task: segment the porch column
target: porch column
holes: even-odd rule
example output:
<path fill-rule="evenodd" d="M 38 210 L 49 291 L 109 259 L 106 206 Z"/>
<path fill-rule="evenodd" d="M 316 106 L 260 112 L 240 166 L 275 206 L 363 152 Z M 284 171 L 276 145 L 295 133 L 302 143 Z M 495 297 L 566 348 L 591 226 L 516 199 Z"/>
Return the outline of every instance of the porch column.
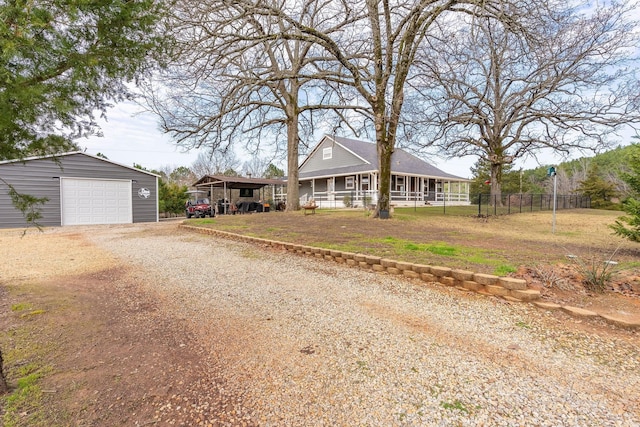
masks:
<path fill-rule="evenodd" d="M 410 199 L 410 192 L 411 184 L 410 180 L 411 178 L 407 175 L 405 175 L 404 178 L 404 185 L 405 197 L 405 201 L 409 201 Z"/>
<path fill-rule="evenodd" d="M 425 181 L 425 191 L 426 189 L 425 201 L 429 201 L 429 178 L 426 178 Z"/>
<path fill-rule="evenodd" d="M 224 182 L 223 185 L 223 207 L 224 213 L 226 216 L 227 212 L 227 193 L 226 182 Z M 230 201 L 229 202 L 230 204 Z"/>
<path fill-rule="evenodd" d="M 373 173 L 369 176 L 371 176 L 371 182 L 372 182 L 370 187 L 373 191 L 372 190 L 372 195 L 370 203 L 374 203 L 377 204 L 378 200 L 378 190 L 379 192 L 378 183 L 378 175 L 377 173 Z"/>

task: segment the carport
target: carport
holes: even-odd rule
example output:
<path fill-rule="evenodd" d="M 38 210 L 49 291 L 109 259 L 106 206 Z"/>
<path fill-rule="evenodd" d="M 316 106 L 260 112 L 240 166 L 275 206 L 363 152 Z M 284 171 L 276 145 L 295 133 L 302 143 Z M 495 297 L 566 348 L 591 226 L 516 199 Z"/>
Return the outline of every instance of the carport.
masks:
<path fill-rule="evenodd" d="M 270 185 L 274 187 L 274 198 L 276 194 L 275 189 L 277 186 L 281 191 L 286 185 L 286 181 L 278 179 L 271 179 L 244 177 L 217 175 L 205 175 L 196 182 L 193 186 L 197 189 L 209 189 L 212 196 L 214 188 L 223 189 L 223 199 L 231 201 L 231 190 L 261 190 Z M 228 213 L 229 202 L 223 203 L 224 214 Z M 282 195 L 282 191 L 279 193 Z"/>

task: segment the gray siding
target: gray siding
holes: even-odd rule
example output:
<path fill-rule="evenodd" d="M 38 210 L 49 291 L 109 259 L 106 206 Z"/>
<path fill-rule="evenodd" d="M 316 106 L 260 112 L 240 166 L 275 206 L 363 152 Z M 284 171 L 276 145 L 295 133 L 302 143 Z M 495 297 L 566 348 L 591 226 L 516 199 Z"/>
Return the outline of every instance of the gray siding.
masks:
<path fill-rule="evenodd" d="M 356 156 L 339 145 L 334 143 L 330 138 L 325 138 L 311 156 L 300 169 L 300 174 L 331 169 L 350 167 L 361 165 L 364 163 L 362 159 Z M 332 159 L 323 160 L 323 148 L 332 147 Z"/>
<path fill-rule="evenodd" d="M 309 199 L 313 197 L 311 183 L 311 181 L 306 181 L 304 182 L 300 182 L 300 184 L 299 193 L 300 197 L 307 195 Z"/>
<path fill-rule="evenodd" d="M 60 177 L 75 178 L 106 179 L 117 179 L 132 180 L 132 196 L 133 222 L 157 222 L 157 212 L 158 190 L 155 176 L 80 153 L 58 156 L 57 161 L 47 158 L 0 164 L 0 178 L 12 185 L 20 193 L 28 194 L 37 197 L 45 197 L 49 199 L 41 209 L 42 218 L 37 221 L 41 226 L 61 226 L 60 188 Z M 0 228 L 24 227 L 28 225 L 23 218 L 22 213 L 13 206 L 8 193 L 9 189 L 4 182 L 0 182 Z M 142 188 L 147 188 L 151 194 L 149 198 L 141 198 L 137 192 Z"/>

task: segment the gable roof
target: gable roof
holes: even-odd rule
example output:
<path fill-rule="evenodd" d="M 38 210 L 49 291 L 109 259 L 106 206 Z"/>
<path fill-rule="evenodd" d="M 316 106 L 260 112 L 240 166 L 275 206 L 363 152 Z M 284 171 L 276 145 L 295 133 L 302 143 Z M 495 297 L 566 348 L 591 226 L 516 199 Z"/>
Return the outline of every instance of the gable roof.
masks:
<path fill-rule="evenodd" d="M 300 179 L 324 176 L 329 176 L 346 175 L 352 173 L 377 172 L 378 168 L 378 157 L 376 144 L 360 140 L 341 137 L 335 137 L 326 135 L 318 144 L 301 165 L 301 168 L 316 152 L 326 138 L 327 138 L 364 161 L 359 165 L 336 168 L 329 167 L 324 170 L 317 170 L 312 172 L 300 173 Z M 392 173 L 425 176 L 437 178 L 446 178 L 466 181 L 469 179 L 456 176 L 445 172 L 417 157 L 397 147 L 392 154 L 391 165 Z"/>
<path fill-rule="evenodd" d="M 27 157 L 22 159 L 16 159 L 0 161 L 0 166 L 7 164 L 19 163 L 23 163 L 34 160 L 44 160 L 49 159 L 54 160 L 59 158 L 64 157 L 75 155 L 81 155 L 116 165 L 125 168 L 138 172 L 150 175 L 156 177 L 160 177 L 157 174 L 147 171 L 129 166 L 106 159 L 80 151 L 75 151 L 73 152 L 69 152 L 57 154 L 38 156 Z"/>

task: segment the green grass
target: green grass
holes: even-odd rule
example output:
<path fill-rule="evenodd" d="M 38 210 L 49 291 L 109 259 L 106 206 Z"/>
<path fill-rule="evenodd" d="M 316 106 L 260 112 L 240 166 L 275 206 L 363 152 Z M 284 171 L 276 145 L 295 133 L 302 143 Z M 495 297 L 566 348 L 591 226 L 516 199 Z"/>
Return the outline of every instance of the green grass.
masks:
<path fill-rule="evenodd" d="M 456 399 L 455 401 L 451 402 L 442 402 L 441 401 L 440 406 L 448 410 L 457 410 L 465 413 L 469 415 L 470 411 L 464 404 L 464 403 L 459 400 Z"/>
<path fill-rule="evenodd" d="M 215 219 L 213 218 L 201 218 L 197 219 L 189 219 L 187 223 L 192 225 L 211 224 L 215 222 Z"/>
<path fill-rule="evenodd" d="M 516 326 L 525 329 L 531 329 L 531 326 L 525 322 L 523 321 L 518 321 L 517 323 L 516 321 Z"/>
<path fill-rule="evenodd" d="M 251 215 L 220 217 L 209 227 L 241 234 L 355 253 L 362 253 L 402 261 L 431 265 L 438 265 L 499 275 L 510 275 L 518 266 L 566 261 L 564 252 L 557 248 L 580 244 L 587 240 L 594 249 L 612 246 L 612 238 L 606 225 L 616 219 L 615 215 L 608 211 L 584 210 L 559 211 L 556 234 L 551 234 L 551 212 L 536 212 L 477 219 L 477 206 L 427 207 L 421 207 L 396 208 L 390 221 L 362 218 L 362 210 L 321 210 L 322 215 L 311 217 L 297 213 L 277 213 L 260 216 Z M 640 263 L 626 255 L 617 260 L 622 268 L 638 268 Z M 629 244 L 621 246 L 626 250 Z"/>
<path fill-rule="evenodd" d="M 452 257 L 457 256 L 457 249 L 444 243 L 437 243 L 426 246 L 425 250 L 433 254 L 438 255 Z"/>
<path fill-rule="evenodd" d="M 308 243 L 312 246 L 349 252 L 360 253 L 367 253 L 380 256 L 384 256 L 399 260 L 403 260 L 428 264 L 438 262 L 448 262 L 455 261 L 459 264 L 465 265 L 469 263 L 494 267 L 504 275 L 516 269 L 506 264 L 504 258 L 498 253 L 481 249 L 459 245 L 451 245 L 441 242 L 418 243 L 390 236 L 379 238 L 353 235 L 348 243 L 335 243 L 323 241 L 319 241 Z"/>
<path fill-rule="evenodd" d="M 25 313 L 21 314 L 21 316 L 19 317 L 26 318 L 46 313 L 46 310 L 38 309 L 39 310 L 35 310 Z"/>
<path fill-rule="evenodd" d="M 498 276 L 505 276 L 509 274 L 509 273 L 513 273 L 517 271 L 518 270 L 514 267 L 510 265 L 498 265 L 494 270 L 494 274 Z"/>
<path fill-rule="evenodd" d="M 4 402 L 4 414 L 2 419 L 4 427 L 17 427 L 35 425 L 45 425 L 46 423 L 42 409 L 43 391 L 38 381 L 53 370 L 49 367 L 40 367 L 33 363 L 31 363 L 17 369 L 17 374 L 21 376 L 16 380 L 16 388 L 9 394 L 2 399 Z"/>
<path fill-rule="evenodd" d="M 41 387 L 42 380 L 53 373 L 53 368 L 50 363 L 51 355 L 59 349 L 59 344 L 51 340 L 43 340 L 40 335 L 43 324 L 38 321 L 36 316 L 47 312 L 47 310 L 33 308 L 34 304 L 27 302 L 18 302 L 11 305 L 12 311 L 20 314 L 16 319 L 17 325 L 9 330 L 0 331 L 0 346 L 3 350 L 4 371 L 11 391 L 0 398 L 0 424 L 7 427 L 52 426 L 46 415 L 47 408 L 46 401 L 48 397 L 44 393 Z"/>
<path fill-rule="evenodd" d="M 31 309 L 31 305 L 28 303 L 16 303 L 11 306 L 11 310 L 15 312 L 27 310 L 29 310 Z"/>
<path fill-rule="evenodd" d="M 406 207 L 397 207 L 394 211 L 394 218 L 406 215 L 408 220 L 408 217 L 433 217 L 445 215 L 468 216 L 478 215 L 478 207 L 477 206 L 428 206 Z"/>

